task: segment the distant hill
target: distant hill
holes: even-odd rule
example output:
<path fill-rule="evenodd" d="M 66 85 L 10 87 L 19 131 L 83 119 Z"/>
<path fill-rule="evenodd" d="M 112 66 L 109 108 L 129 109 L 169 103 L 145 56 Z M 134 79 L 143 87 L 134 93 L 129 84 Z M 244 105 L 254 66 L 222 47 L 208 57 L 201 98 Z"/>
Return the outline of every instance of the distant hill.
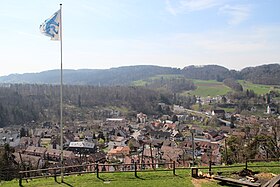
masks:
<path fill-rule="evenodd" d="M 162 74 L 180 74 L 181 70 L 176 68 L 164 67 L 145 65 L 139 66 L 131 66 L 115 68 L 107 69 L 92 69 L 70 70 L 63 70 L 63 81 L 65 84 L 76 85 L 99 85 L 103 86 L 120 85 L 127 85 L 134 81 L 143 79 L 157 75 Z M 51 70 L 38 73 L 13 74 L 6 76 L 0 77 L 0 83 L 11 83 L 46 84 L 60 84 L 60 70 Z"/>
<path fill-rule="evenodd" d="M 92 69 L 70 70 L 64 70 L 63 74 L 64 84 L 77 85 L 99 85 L 103 86 L 122 85 L 131 85 L 134 81 L 147 80 L 148 78 L 160 75 L 178 75 L 183 76 L 188 79 L 211 80 L 216 80 L 221 82 L 228 78 L 250 81 L 254 83 L 273 85 L 280 85 L 280 64 L 271 64 L 254 67 L 249 67 L 245 68 L 240 71 L 230 70 L 224 67 L 216 65 L 194 66 L 188 66 L 182 69 L 176 68 L 155 66 L 149 65 L 129 66 L 107 69 Z M 17 83 L 40 84 L 60 84 L 60 70 L 51 70 L 38 73 L 12 74 L 0 77 L 0 83 Z"/>
<path fill-rule="evenodd" d="M 182 73 L 186 78 L 204 80 L 216 80 L 220 82 L 227 78 L 237 78 L 238 76 L 238 72 L 234 70 L 230 70 L 224 67 L 216 65 L 195 66 L 193 64 L 192 66 L 188 66 L 182 69 Z"/>
<path fill-rule="evenodd" d="M 280 65 L 278 64 L 267 64 L 269 65 L 264 65 L 255 67 L 251 67 L 245 68 L 240 71 L 240 75 L 241 79 L 245 80 L 250 81 L 253 83 L 258 84 L 275 85 L 279 85 L 280 83 Z"/>

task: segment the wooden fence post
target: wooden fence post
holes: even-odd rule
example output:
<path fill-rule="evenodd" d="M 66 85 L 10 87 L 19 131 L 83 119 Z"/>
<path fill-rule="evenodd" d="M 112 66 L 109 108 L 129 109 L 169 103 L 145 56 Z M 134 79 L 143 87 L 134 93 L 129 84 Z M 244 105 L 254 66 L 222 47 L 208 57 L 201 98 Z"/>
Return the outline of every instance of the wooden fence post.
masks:
<path fill-rule="evenodd" d="M 52 170 L 54 171 L 54 180 L 57 182 L 56 169 Z"/>
<path fill-rule="evenodd" d="M 22 186 L 22 175 L 20 171 L 19 174 L 19 186 Z"/>
<path fill-rule="evenodd" d="M 175 161 L 173 161 L 173 175 L 176 175 L 175 168 Z"/>
<path fill-rule="evenodd" d="M 212 173 L 212 162 L 210 158 L 209 165 L 209 174 L 211 177 Z"/>
<path fill-rule="evenodd" d="M 134 166 L 134 173 L 135 177 L 139 177 L 137 175 L 137 163 L 135 161 Z"/>
<path fill-rule="evenodd" d="M 99 180 L 99 166 L 97 162 L 96 167 L 96 171 L 97 177 Z"/>

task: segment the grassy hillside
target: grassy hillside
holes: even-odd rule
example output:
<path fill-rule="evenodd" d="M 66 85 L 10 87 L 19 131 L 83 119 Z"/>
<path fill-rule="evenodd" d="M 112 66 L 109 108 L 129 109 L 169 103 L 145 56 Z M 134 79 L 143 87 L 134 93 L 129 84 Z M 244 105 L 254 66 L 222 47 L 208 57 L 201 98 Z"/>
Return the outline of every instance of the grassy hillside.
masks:
<path fill-rule="evenodd" d="M 214 80 L 192 80 L 195 85 L 197 88 L 194 90 L 189 91 L 185 91 L 182 93 L 187 95 L 187 94 L 200 96 L 204 97 L 209 96 L 224 95 L 232 89 L 226 86 L 221 82 L 218 82 Z M 183 78 L 183 75 L 156 75 L 158 76 L 151 77 L 145 80 L 141 80 L 135 81 L 133 83 L 134 86 L 147 86 L 153 83 L 154 81 L 162 79 L 166 80 L 170 79 Z"/>
<path fill-rule="evenodd" d="M 183 94 L 195 95 L 203 97 L 205 97 L 209 96 L 214 97 L 218 95 L 224 95 L 233 90 L 227 86 L 222 82 L 219 82 L 215 80 L 197 80 L 193 79 L 192 81 L 197 88 L 195 90 L 187 91 L 183 92 Z M 280 93 L 280 88 L 279 86 L 267 85 L 258 84 L 254 84 L 250 82 L 242 80 L 237 81 L 242 85 L 244 91 L 245 90 L 252 90 L 257 94 L 265 94 L 272 90 L 279 91 Z M 152 84 L 153 82 L 154 81 L 162 79 L 166 80 L 171 79 L 181 78 L 184 76 L 180 75 L 158 75 L 149 78 L 145 80 L 140 80 L 132 82 L 134 86 L 146 86 Z"/>
<path fill-rule="evenodd" d="M 141 80 L 133 81 L 132 84 L 134 86 L 145 86 L 150 84 L 154 81 L 163 79 L 166 80 L 174 78 L 183 78 L 183 75 L 169 74 L 161 74 L 163 75 L 158 75 L 150 77 L 144 80 L 143 79 Z"/>
<path fill-rule="evenodd" d="M 244 91 L 245 90 L 252 90 L 257 94 L 265 94 L 272 90 L 280 91 L 280 87 L 279 86 L 267 85 L 258 84 L 254 84 L 250 82 L 242 80 L 237 81 L 242 85 Z"/>
<path fill-rule="evenodd" d="M 226 86 L 221 82 L 220 82 L 213 80 L 193 80 L 194 83 L 197 88 L 196 89 L 192 91 L 188 91 L 183 94 L 186 94 L 195 95 L 203 97 L 211 96 L 213 97 L 219 95 L 224 95 L 230 91 L 232 89 Z"/>

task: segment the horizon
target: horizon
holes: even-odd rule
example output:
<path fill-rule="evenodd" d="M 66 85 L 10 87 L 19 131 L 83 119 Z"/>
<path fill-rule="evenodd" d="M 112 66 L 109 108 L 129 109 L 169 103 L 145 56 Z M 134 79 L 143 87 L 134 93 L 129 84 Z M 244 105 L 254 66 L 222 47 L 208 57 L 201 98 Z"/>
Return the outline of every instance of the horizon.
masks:
<path fill-rule="evenodd" d="M 234 70 L 238 72 L 246 68 L 254 68 L 259 66 L 268 65 L 276 64 L 280 65 L 279 63 L 270 63 L 268 64 L 262 64 L 255 66 L 251 66 L 245 67 L 239 70 L 235 69 L 229 69 L 228 67 L 222 66 L 215 64 L 196 65 L 191 64 L 182 68 L 177 67 L 173 67 L 154 65 L 144 65 L 146 64 L 140 65 L 131 65 L 115 67 L 99 69 L 88 69 L 84 68 L 78 69 L 63 69 L 63 71 L 72 71 L 89 70 L 107 70 L 117 68 L 129 67 L 140 66 L 155 66 L 169 68 L 177 68 L 181 70 L 185 68 L 190 66 L 201 67 L 213 65 L 217 65 L 218 66 L 223 67 L 229 70 Z M 39 74 L 44 72 L 53 71 L 60 71 L 60 69 L 50 69 L 48 70 L 44 70 L 39 72 L 35 72 L 17 73 L 13 73 L 6 75 L 0 75 L 0 77 L 4 77 L 14 75 L 32 74 Z"/>
<path fill-rule="evenodd" d="M 280 1 L 274 0 L 263 1 L 259 0 L 174 0 L 156 0 L 152 1 L 126 0 L 113 1 L 83 0 L 78 2 L 73 0 L 29 1 L 25 2 L 18 0 L 2 2 L 0 9 L 0 20 L 5 27 L 0 28 L 1 48 L 2 53 L 0 60 L 3 64 L 0 71 L 0 76 L 13 74 L 36 73 L 60 68 L 60 59 L 59 42 L 52 41 L 40 33 L 39 26 L 55 12 L 59 9 L 59 4 L 62 3 L 63 51 L 63 68 L 76 70 L 81 69 L 107 69 L 126 66 L 145 65 L 154 65 L 164 67 L 182 68 L 192 65 L 217 65 L 239 71 L 246 67 L 253 67 L 268 64 L 280 64 L 280 35 L 280 13 L 278 9 Z"/>

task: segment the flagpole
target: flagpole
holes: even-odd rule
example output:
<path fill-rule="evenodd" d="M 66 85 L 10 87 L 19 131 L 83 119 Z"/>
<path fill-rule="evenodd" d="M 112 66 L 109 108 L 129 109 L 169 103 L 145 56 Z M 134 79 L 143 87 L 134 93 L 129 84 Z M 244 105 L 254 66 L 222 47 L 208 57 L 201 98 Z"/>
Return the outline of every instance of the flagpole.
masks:
<path fill-rule="evenodd" d="M 60 51 L 61 63 L 60 80 L 60 133 L 61 141 L 60 139 L 61 149 L 61 182 L 63 182 L 63 165 L 64 167 L 63 160 L 63 93 L 62 95 L 63 91 L 63 72 L 62 55 L 62 4 L 60 4 L 60 23 L 59 28 L 60 36 L 59 34 L 60 40 Z"/>

